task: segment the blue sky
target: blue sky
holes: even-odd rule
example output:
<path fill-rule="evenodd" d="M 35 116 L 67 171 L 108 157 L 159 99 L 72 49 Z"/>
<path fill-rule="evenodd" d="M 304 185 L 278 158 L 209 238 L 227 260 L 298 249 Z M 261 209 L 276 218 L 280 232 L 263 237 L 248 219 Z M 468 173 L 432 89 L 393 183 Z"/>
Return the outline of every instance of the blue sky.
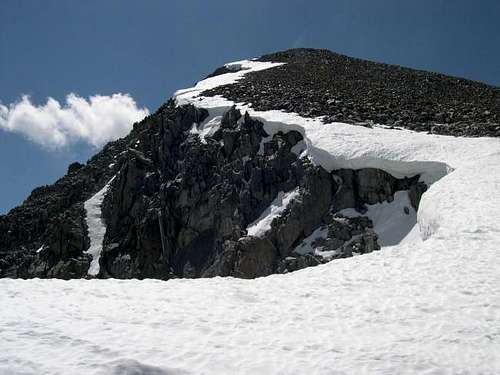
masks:
<path fill-rule="evenodd" d="M 152 0 L 140 1 L 118 0 L 44 0 L 2 0 L 0 15 L 0 101 L 6 108 L 21 100 L 22 95 L 29 95 L 31 106 L 44 106 L 49 96 L 64 106 L 67 94 L 74 93 L 83 99 L 97 95 L 109 96 L 115 93 L 129 94 L 137 114 L 144 108 L 153 111 L 178 88 L 188 87 L 223 63 L 294 47 L 309 47 L 324 48 L 357 57 L 435 71 L 500 85 L 500 1 L 424 0 L 415 1 L 329 0 L 322 1 L 284 0 L 223 1 L 189 0 Z M 99 149 L 91 144 L 95 136 L 79 136 L 60 147 L 48 147 L 27 138 L 37 119 L 23 134 L 0 130 L 0 213 L 4 213 L 22 201 L 34 187 L 52 182 L 65 173 L 68 164 L 75 160 L 84 161 Z"/>

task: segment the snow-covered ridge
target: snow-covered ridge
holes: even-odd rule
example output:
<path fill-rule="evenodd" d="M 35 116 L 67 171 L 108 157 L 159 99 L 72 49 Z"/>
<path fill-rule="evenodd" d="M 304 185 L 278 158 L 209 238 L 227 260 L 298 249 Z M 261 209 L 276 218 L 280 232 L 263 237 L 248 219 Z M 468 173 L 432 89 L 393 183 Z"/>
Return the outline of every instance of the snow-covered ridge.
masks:
<path fill-rule="evenodd" d="M 86 213 L 86 220 L 88 229 L 88 233 L 90 241 L 90 248 L 85 252 L 92 256 L 92 260 L 88 272 L 88 276 L 95 276 L 99 273 L 100 269 L 99 261 L 102 250 L 103 242 L 106 231 L 106 227 L 101 215 L 101 206 L 105 196 L 111 184 L 115 177 L 112 177 L 104 187 L 93 196 L 83 203 Z"/>

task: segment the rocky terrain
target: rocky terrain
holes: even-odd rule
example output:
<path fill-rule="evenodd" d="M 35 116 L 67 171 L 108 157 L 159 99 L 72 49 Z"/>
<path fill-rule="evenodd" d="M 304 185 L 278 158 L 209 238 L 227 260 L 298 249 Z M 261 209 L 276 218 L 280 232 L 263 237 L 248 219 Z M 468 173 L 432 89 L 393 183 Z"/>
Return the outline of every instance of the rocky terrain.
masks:
<path fill-rule="evenodd" d="M 417 210 L 421 196 L 427 188 L 416 175 L 398 179 L 379 169 L 370 168 L 327 171 L 299 152 L 305 141 L 297 130 L 267 134 L 261 121 L 234 108 L 224 111 L 217 131 L 201 136 L 198 127 L 209 119 L 209 111 L 192 105 L 178 105 L 170 100 L 153 114 L 135 125 L 129 136 L 111 143 L 84 165 L 77 163 L 70 165 L 67 175 L 52 185 L 36 188 L 23 204 L 0 218 L 0 277 L 27 278 L 88 278 L 92 256 L 88 251 L 91 245 L 85 202 L 110 183 L 101 207 L 105 231 L 96 277 L 165 279 L 222 276 L 250 278 L 292 271 L 337 259 L 379 250 L 380 245 L 371 220 L 363 215 L 367 205 L 392 201 L 397 191 L 408 191 L 412 207 L 405 207 L 405 211 Z M 358 60 L 321 50 L 298 49 L 264 56 L 259 60 L 285 62 L 282 66 L 247 74 L 236 84 L 221 86 L 205 92 L 204 96 L 221 95 L 236 102 L 248 102 L 257 110 L 281 109 L 309 117 L 324 116 L 324 122 L 339 121 L 367 126 L 377 123 L 435 133 L 474 136 L 500 136 L 500 90 L 486 85 L 432 73 Z M 361 216 L 348 218 L 339 211 L 353 207 Z M 211 76 L 232 72 L 234 68 L 223 67 L 216 70 Z M 306 241 L 315 251 L 297 251 Z"/>
<path fill-rule="evenodd" d="M 249 102 L 255 110 L 265 111 L 274 109 L 297 113 L 306 117 L 324 116 L 324 122 L 341 122 L 366 126 L 380 124 L 439 134 L 461 136 L 500 136 L 500 88 L 456 77 L 352 58 L 325 50 L 297 49 L 262 56 L 259 61 L 283 62 L 287 64 L 272 69 L 249 73 L 235 85 L 220 86 L 208 91 L 204 95 L 221 95 L 235 102 Z M 219 69 L 214 74 L 225 73 L 225 69 Z"/>
<path fill-rule="evenodd" d="M 192 106 L 176 107 L 174 101 L 169 101 L 154 114 L 136 125 L 128 137 L 109 145 L 85 166 L 77 164 L 70 166 L 68 174 L 52 186 L 36 189 L 23 205 L 1 218 L 1 275 L 12 277 L 86 277 L 92 256 L 85 253 L 89 246 L 83 201 L 87 199 L 116 174 L 103 203 L 102 211 L 107 227 L 99 277 L 131 278 L 154 278 L 228 276 L 250 278 L 278 272 L 287 272 L 333 259 L 380 249 L 370 220 L 366 218 L 347 218 L 335 214 L 343 208 L 355 207 L 362 211 L 364 205 L 391 200 L 397 190 L 412 190 L 415 207 L 425 187 L 416 178 L 399 180 L 380 170 L 341 170 L 330 173 L 290 151 L 303 139 L 299 132 L 277 133 L 260 149 L 263 138 L 267 136 L 261 123 L 233 109 L 224 113 L 221 129 L 203 141 L 190 131 L 194 123 L 202 122 L 208 113 Z M 247 228 L 262 215 L 279 194 L 296 191 L 296 197 L 285 209 L 283 214 L 273 220 L 267 232 L 247 236 Z M 312 254 L 294 254 L 293 249 L 320 225 L 328 226 L 328 236 L 321 239 L 323 249 L 336 252 L 327 258 Z"/>

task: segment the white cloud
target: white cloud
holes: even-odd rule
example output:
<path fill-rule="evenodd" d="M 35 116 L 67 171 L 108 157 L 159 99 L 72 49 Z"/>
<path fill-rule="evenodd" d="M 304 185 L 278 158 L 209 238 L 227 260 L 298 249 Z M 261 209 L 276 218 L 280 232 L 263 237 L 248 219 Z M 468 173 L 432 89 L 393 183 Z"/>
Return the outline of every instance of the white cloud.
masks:
<path fill-rule="evenodd" d="M 84 142 L 96 147 L 104 144 L 109 141 L 125 136 L 131 130 L 133 123 L 144 118 L 150 112 L 145 108 L 139 108 L 131 95 L 118 93 L 110 96 L 93 95 L 87 100 L 74 94 L 67 95 L 65 104 L 61 105 L 57 100 L 49 97 L 45 105 L 36 106 L 32 104 L 28 96 L 23 96 L 20 101 L 7 106 L 0 104 L 0 129 L 21 134 L 25 136 L 30 140 L 49 149 L 56 149 L 79 142 Z"/>

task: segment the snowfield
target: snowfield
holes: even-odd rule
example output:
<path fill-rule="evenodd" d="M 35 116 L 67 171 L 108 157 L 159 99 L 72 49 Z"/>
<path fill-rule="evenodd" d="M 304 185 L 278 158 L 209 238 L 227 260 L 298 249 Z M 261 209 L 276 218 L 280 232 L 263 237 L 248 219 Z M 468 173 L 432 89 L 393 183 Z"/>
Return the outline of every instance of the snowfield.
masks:
<path fill-rule="evenodd" d="M 0 373 L 13 374 L 361 374 L 498 374 L 500 369 L 499 345 L 500 335 L 500 275 L 498 271 L 498 236 L 471 234 L 448 240 L 431 239 L 416 247 L 409 245 L 387 248 L 382 251 L 342 260 L 284 275 L 276 275 L 254 280 L 224 278 L 162 281 L 76 280 L 1 280 L 1 309 Z"/>
<path fill-rule="evenodd" d="M 370 205 L 368 213 L 372 218 L 385 246 L 378 252 L 332 262 L 292 273 L 251 280 L 224 278 L 161 281 L 79 280 L 0 280 L 0 374 L 416 374 L 500 374 L 500 368 L 500 166 L 500 140 L 491 138 L 457 138 L 376 127 L 372 129 L 337 123 L 325 125 L 317 119 L 306 119 L 277 111 L 257 112 L 247 105 L 236 105 L 263 121 L 267 132 L 295 129 L 305 135 L 304 147 L 296 152 L 309 155 L 314 162 L 328 169 L 374 167 L 383 169 L 397 177 L 419 174 L 431 187 L 423 196 L 418 213 L 410 213 L 408 220 L 393 220 L 408 198 L 400 194 L 392 204 Z M 210 118 L 192 129 L 202 136 L 205 124 L 213 129 L 222 113 L 234 104 L 224 99 L 197 97 L 201 90 L 237 80 L 253 69 L 273 68 L 274 64 L 244 61 L 234 65 L 244 69 L 208 79 L 176 94 L 178 104 L 192 103 L 210 109 Z M 287 203 L 281 198 L 269 215 Z"/>

